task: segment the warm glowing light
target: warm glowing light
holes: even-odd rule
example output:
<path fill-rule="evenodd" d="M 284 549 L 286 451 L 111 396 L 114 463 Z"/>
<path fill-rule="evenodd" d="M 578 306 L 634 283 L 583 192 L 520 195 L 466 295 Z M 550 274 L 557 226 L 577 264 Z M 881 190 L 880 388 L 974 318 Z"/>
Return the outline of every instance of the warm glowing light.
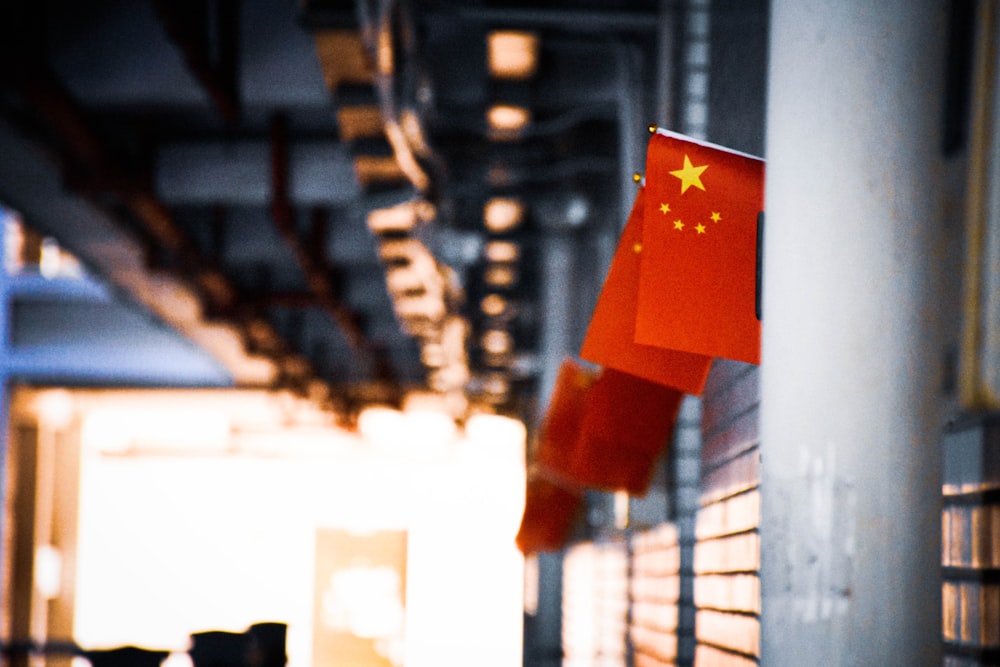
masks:
<path fill-rule="evenodd" d="M 381 134 L 383 126 L 383 121 L 378 105 L 344 106 L 339 107 L 337 113 L 337 121 L 342 141 L 349 142 L 368 137 L 375 137 Z"/>
<path fill-rule="evenodd" d="M 524 204 L 517 199 L 505 198 L 492 198 L 486 204 L 484 210 L 484 222 L 487 229 L 495 233 L 500 233 L 512 230 L 521 224 L 524 214 Z"/>
<path fill-rule="evenodd" d="M 529 109 L 518 106 L 506 104 L 496 104 L 487 111 L 487 118 L 491 131 L 491 138 L 499 140 L 517 139 L 531 120 L 531 113 Z"/>
<path fill-rule="evenodd" d="M 520 248 L 516 243 L 509 241 L 498 241 L 494 240 L 486 244 L 484 252 L 486 259 L 492 262 L 509 262 L 518 261 L 520 254 Z"/>
<path fill-rule="evenodd" d="M 481 299 L 480 306 L 483 313 L 491 317 L 498 317 L 504 313 L 508 306 L 507 300 L 498 294 L 490 294 Z"/>
<path fill-rule="evenodd" d="M 373 234 L 397 233 L 407 232 L 413 229 L 417 222 L 416 211 L 410 201 L 393 207 L 371 210 L 367 216 L 367 225 Z"/>
<path fill-rule="evenodd" d="M 358 431 L 365 439 L 374 444 L 381 445 L 386 444 L 390 445 L 396 444 L 404 432 L 403 415 L 399 410 L 384 406 L 369 406 L 362 410 L 358 417 Z"/>
<path fill-rule="evenodd" d="M 188 653 L 179 651 L 170 654 L 161 664 L 161 667 L 194 667 L 193 661 Z"/>
<path fill-rule="evenodd" d="M 74 401 L 70 392 L 64 389 L 53 389 L 45 391 L 38 395 L 35 404 L 35 409 L 43 426 L 55 430 L 63 430 L 70 426 L 75 415 L 75 408 Z"/>
<path fill-rule="evenodd" d="M 386 272 L 386 285 L 388 290 L 391 295 L 402 295 L 409 292 L 417 293 L 422 291 L 422 283 L 418 274 L 406 267 L 390 269 Z"/>
<path fill-rule="evenodd" d="M 428 411 L 431 412 L 436 411 L 443 412 L 445 403 L 444 396 L 438 393 L 425 391 L 412 391 L 406 395 L 403 401 L 403 408 L 404 412 Z"/>
<path fill-rule="evenodd" d="M 430 448 L 440 451 L 442 447 L 453 444 L 457 435 L 457 427 L 452 418 L 442 412 L 420 410 L 405 413 L 406 444 L 413 447 Z"/>
<path fill-rule="evenodd" d="M 623 530 L 628 527 L 630 516 L 630 497 L 627 491 L 616 491 L 613 497 L 613 506 L 614 524 L 616 528 Z"/>
<path fill-rule="evenodd" d="M 486 331 L 481 338 L 481 345 L 484 350 L 490 354 L 499 355 L 510 352 L 513 347 L 513 339 L 510 333 L 502 330 L 495 329 Z"/>
<path fill-rule="evenodd" d="M 538 62 L 539 42 L 537 35 L 531 33 L 516 31 L 494 31 L 489 34 L 487 40 L 489 69 L 493 77 L 503 79 L 523 79 L 530 78 L 536 71 Z"/>
<path fill-rule="evenodd" d="M 62 555 L 58 548 L 51 545 L 41 545 L 36 549 L 35 558 L 35 586 L 41 596 L 49 600 L 57 598 L 61 592 L 62 570 Z"/>
<path fill-rule="evenodd" d="M 509 394 L 510 388 L 510 384 L 508 379 L 501 375 L 493 375 L 486 380 L 483 387 L 485 392 L 495 398 L 502 398 Z"/>
<path fill-rule="evenodd" d="M 395 122 L 386 122 L 384 126 L 384 132 L 387 140 L 393 149 L 395 159 L 402 171 L 416 188 L 421 191 L 426 191 L 430 184 L 430 179 L 415 157 L 413 148 L 400 124 Z"/>
<path fill-rule="evenodd" d="M 484 413 L 480 413 L 470 416 L 465 425 L 465 432 L 469 441 L 479 446 L 496 446 L 513 449 L 517 451 L 523 451 L 525 445 L 527 429 L 522 421 L 500 415 Z"/>
<path fill-rule="evenodd" d="M 377 50 L 376 67 L 379 74 L 386 75 L 391 75 L 394 71 L 394 58 L 395 54 L 393 46 L 393 37 L 391 29 L 387 24 L 380 27 L 377 36 Z"/>
<path fill-rule="evenodd" d="M 336 90 L 340 84 L 362 84 L 371 85 L 373 75 L 371 59 L 360 31 L 356 29 L 318 29 L 313 32 L 319 62 L 323 71 L 324 79 L 330 90 Z"/>
<path fill-rule="evenodd" d="M 50 279 L 55 277 L 59 274 L 60 264 L 60 249 L 57 243 L 54 239 L 46 237 L 42 242 L 41 251 L 39 262 L 39 270 L 42 276 Z"/>
<path fill-rule="evenodd" d="M 531 554 L 525 558 L 524 569 L 524 612 L 530 616 L 536 616 L 538 608 L 539 584 L 539 568 L 537 554 Z"/>
<path fill-rule="evenodd" d="M 8 274 L 17 274 L 24 268 L 23 253 L 25 238 L 23 226 L 18 216 L 12 212 L 0 207 L 0 219 L 3 223 L 4 245 L 3 251 L 4 255 L 4 268 Z"/>
<path fill-rule="evenodd" d="M 404 109 L 401 114 L 400 123 L 403 133 L 414 152 L 418 155 L 425 157 L 431 153 L 423 127 L 417 114 L 411 109 Z"/>
<path fill-rule="evenodd" d="M 403 627 L 404 613 L 400 575 L 395 569 L 383 566 L 379 567 L 356 566 L 334 573 L 322 597 L 321 621 L 328 627 L 364 638 L 389 638 L 399 633 Z"/>
<path fill-rule="evenodd" d="M 493 265 L 486 268 L 484 275 L 484 281 L 489 285 L 495 287 L 510 287 L 517 281 L 517 274 L 515 269 L 508 265 Z"/>
<path fill-rule="evenodd" d="M 447 361 L 447 354 L 443 345 L 436 342 L 427 342 L 421 348 L 421 360 L 423 364 L 429 367 L 436 368 L 443 366 Z"/>
<path fill-rule="evenodd" d="M 363 409 L 358 418 L 358 429 L 364 438 L 375 446 L 393 448 L 398 451 L 424 454 L 451 444 L 455 441 L 457 434 L 457 427 L 451 418 L 439 410 L 422 407 L 401 411 L 382 406 L 373 406 Z"/>
<path fill-rule="evenodd" d="M 92 447 L 105 454 L 173 452 L 210 453 L 222 453 L 230 446 L 231 426 L 228 417 L 208 409 L 191 408 L 183 411 L 147 409 L 104 409 L 91 411 L 84 419 L 82 430 L 84 447 Z"/>
<path fill-rule="evenodd" d="M 441 327 L 439 340 L 426 343 L 436 352 L 440 351 L 439 363 L 435 364 L 428 375 L 428 384 L 434 391 L 445 393 L 447 406 L 446 412 L 456 418 L 464 411 L 467 402 L 465 398 L 463 389 L 468 382 L 470 374 L 466 349 L 466 343 L 469 333 L 469 324 L 462 315 L 451 315 L 445 319 Z"/>
<path fill-rule="evenodd" d="M 61 277 L 80 277 L 82 273 L 82 268 L 78 260 L 72 255 L 64 251 L 55 239 L 46 236 L 42 242 L 39 260 L 39 271 L 43 277 L 50 279 Z"/>
<path fill-rule="evenodd" d="M 387 285 L 393 296 L 396 313 L 402 318 L 421 317 L 432 320 L 437 320 L 445 314 L 444 298 L 445 284 L 437 261 L 427 248 L 417 239 L 401 239 L 383 242 L 379 249 L 381 259 L 386 262 L 399 265 L 386 273 Z"/>
<path fill-rule="evenodd" d="M 150 417 L 152 405 L 166 413 L 151 425 L 156 428 L 213 410 L 232 424 L 235 442 L 254 434 L 261 449 L 229 448 L 226 456 L 204 456 L 178 447 L 168 457 L 99 456 L 99 443 L 86 443 L 81 458 L 79 536 L 75 559 L 73 638 L 84 646 L 146 645 L 173 651 L 166 667 L 191 667 L 184 652 L 190 632 L 211 628 L 239 631 L 264 618 L 288 621 L 288 665 L 313 665 L 313 632 L 333 609 L 321 598 L 331 580 L 314 578 L 317 530 L 407 530 L 404 628 L 399 650 L 408 667 L 437 667 L 468 664 L 468 656 L 489 645 L 491 665 L 517 665 L 522 657 L 523 559 L 513 542 L 524 504 L 524 424 L 494 414 L 476 414 L 465 420 L 464 443 L 428 460 L 399 455 L 414 448 L 405 442 L 381 451 L 355 433 L 315 428 L 288 428 L 293 403 L 268 393 L 220 393 L 184 392 L 182 401 L 167 391 L 113 405 L 106 392 L 73 395 L 80 422 L 97 438 L 109 433 L 94 428 L 93 413 Z M 359 635 L 380 636 L 399 626 L 399 585 L 371 569 L 379 564 L 358 562 L 346 566 L 370 569 L 337 584 L 337 590 L 378 590 L 364 599 L 355 594 L 343 627 Z M 412 432 L 411 413 L 433 405 L 431 392 L 408 397 L 402 412 L 379 406 Z M 320 456 L 323 447 L 337 452 Z"/>

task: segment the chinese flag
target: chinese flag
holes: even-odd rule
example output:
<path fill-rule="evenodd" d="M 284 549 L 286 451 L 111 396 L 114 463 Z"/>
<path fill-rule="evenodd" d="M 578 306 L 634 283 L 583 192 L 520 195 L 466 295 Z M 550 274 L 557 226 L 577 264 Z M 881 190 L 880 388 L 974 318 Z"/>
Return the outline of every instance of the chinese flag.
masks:
<path fill-rule="evenodd" d="M 574 448 L 570 473 L 573 480 L 582 485 L 607 491 L 626 491 L 633 495 L 644 495 L 648 490 L 655 462 L 670 441 L 683 395 L 682 391 L 606 367 L 587 391 L 579 436 Z"/>
<path fill-rule="evenodd" d="M 757 219 L 763 210 L 764 160 L 659 129 L 651 138 L 647 150 L 645 197 L 635 343 L 760 364 L 760 323 L 755 314 Z"/>
<path fill-rule="evenodd" d="M 598 369 L 592 369 L 567 356 L 561 363 L 549 402 L 539 430 L 538 446 L 534 459 L 537 465 L 551 476 L 564 479 L 570 479 L 574 449 L 580 434 L 588 391 L 597 379 L 599 373 Z"/>
<path fill-rule="evenodd" d="M 582 494 L 567 489 L 541 475 L 531 474 L 527 480 L 525 496 L 525 507 L 520 528 L 515 540 L 520 551 L 526 555 L 532 553 L 542 551 L 558 551 L 564 546 L 569 537 L 576 516 L 582 504 Z"/>
<path fill-rule="evenodd" d="M 639 188 L 625 228 L 622 233 L 601 293 L 593 313 L 581 350 L 580 356 L 585 360 L 693 394 L 701 395 L 711 364 L 711 357 L 634 342 L 640 271 L 640 258 L 647 253 L 643 240 L 644 188 Z"/>

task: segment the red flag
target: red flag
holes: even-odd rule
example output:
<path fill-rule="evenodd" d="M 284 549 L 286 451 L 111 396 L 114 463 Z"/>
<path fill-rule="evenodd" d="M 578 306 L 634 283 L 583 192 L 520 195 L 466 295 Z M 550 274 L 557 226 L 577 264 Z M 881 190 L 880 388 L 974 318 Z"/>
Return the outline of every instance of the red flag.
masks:
<path fill-rule="evenodd" d="M 633 495 L 646 495 L 656 461 L 670 441 L 684 392 L 606 367 L 587 391 L 583 416 L 569 471 L 573 480 L 582 485 L 608 491 L 626 491 Z"/>
<path fill-rule="evenodd" d="M 639 188 L 625 228 L 622 233 L 602 290 L 593 313 L 580 353 L 583 359 L 664 385 L 698 395 L 702 392 L 711 364 L 711 357 L 634 343 L 641 256 L 645 251 L 642 241 L 643 232 L 644 188 Z"/>
<path fill-rule="evenodd" d="M 763 211 L 764 160 L 659 129 L 651 138 L 647 149 L 645 206 L 635 339 L 636 343 L 759 364 L 760 358 L 760 326 L 755 307 L 757 226 L 758 214 Z"/>
<path fill-rule="evenodd" d="M 537 451 L 534 458 L 537 465 L 552 477 L 567 480 L 571 479 L 572 459 L 576 443 L 579 438 L 588 390 L 597 378 L 599 371 L 587 367 L 573 359 L 565 358 L 560 366 L 545 415 L 540 426 Z"/>
<path fill-rule="evenodd" d="M 520 551 L 525 554 L 542 551 L 558 551 L 564 546 L 570 535 L 574 520 L 582 504 L 582 493 L 571 491 L 553 482 L 542 475 L 532 474 L 528 479 L 526 486 L 525 508 L 519 530 L 515 541 Z"/>
<path fill-rule="evenodd" d="M 644 495 L 648 489 L 656 459 L 668 444 L 676 419 L 683 391 L 610 368 L 594 369 L 568 357 L 561 364 L 549 404 L 539 431 L 539 443 L 533 458 L 536 473 L 566 488 L 589 487 L 608 491 L 623 490 L 635 495 Z"/>

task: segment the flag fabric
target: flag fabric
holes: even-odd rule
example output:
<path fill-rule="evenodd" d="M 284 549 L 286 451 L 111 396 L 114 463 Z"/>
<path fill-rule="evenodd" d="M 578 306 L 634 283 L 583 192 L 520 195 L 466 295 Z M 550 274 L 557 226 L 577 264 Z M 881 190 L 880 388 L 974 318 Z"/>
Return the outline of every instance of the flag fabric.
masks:
<path fill-rule="evenodd" d="M 588 391 L 597 379 L 600 370 L 588 367 L 572 358 L 566 357 L 560 365 L 546 411 L 541 423 L 534 461 L 548 475 L 568 481 L 572 480 L 572 459 L 583 421 Z"/>
<path fill-rule="evenodd" d="M 598 371 L 567 356 L 560 365 L 545 414 L 540 425 L 538 439 L 531 455 L 531 462 L 525 493 L 525 507 L 516 541 L 518 548 L 525 554 L 541 551 L 560 550 L 568 538 L 574 519 L 582 504 L 583 487 L 572 480 L 572 459 L 582 422 L 587 392 L 597 377 Z"/>
<path fill-rule="evenodd" d="M 606 367 L 587 390 L 579 432 L 570 461 L 569 476 L 581 485 L 606 491 L 625 491 L 634 496 L 642 496 L 647 493 L 657 460 L 671 440 L 683 394 L 681 390 L 666 386 Z"/>
<path fill-rule="evenodd" d="M 571 534 L 575 519 L 583 503 L 582 491 L 568 489 L 541 474 L 530 474 L 525 487 L 525 507 L 518 533 L 515 542 L 519 550 L 525 555 L 536 552 L 557 551 L 564 547 Z"/>
<path fill-rule="evenodd" d="M 621 235 L 604 284 L 591 318 L 579 356 L 588 361 L 692 394 L 701 395 L 712 363 L 711 357 L 634 342 L 637 311 L 640 270 L 640 259 L 646 252 L 643 242 L 644 188 L 639 187 L 627 223 Z"/>
<path fill-rule="evenodd" d="M 647 154 L 641 252 L 634 343 L 713 357 L 727 358 L 756 364 L 760 362 L 760 323 L 756 316 L 757 218 L 763 209 L 764 163 L 762 159 L 659 129 L 650 138 Z"/>
<path fill-rule="evenodd" d="M 538 443 L 533 455 L 533 470 L 567 489 L 592 488 L 607 491 L 626 491 L 633 495 L 643 495 L 647 492 L 656 461 L 669 442 L 684 391 L 610 368 L 593 367 L 567 357 L 561 364 L 547 409 L 540 428 Z"/>

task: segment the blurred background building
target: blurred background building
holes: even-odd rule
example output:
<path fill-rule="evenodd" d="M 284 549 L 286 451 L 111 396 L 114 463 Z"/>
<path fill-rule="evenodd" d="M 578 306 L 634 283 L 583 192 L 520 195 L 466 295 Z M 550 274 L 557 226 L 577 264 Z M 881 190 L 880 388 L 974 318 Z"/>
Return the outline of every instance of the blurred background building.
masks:
<path fill-rule="evenodd" d="M 290 665 L 655 666 L 659 665 L 1000 665 L 1000 368 L 997 61 L 998 11 L 989 0 L 830 3 L 783 0 L 475 0 L 226 0 L 62 2 L 10 0 L 0 8 L 0 221 L 4 226 L 0 321 L 4 417 L 1 642 L 10 665 L 100 664 L 95 650 L 142 645 L 172 665 L 203 664 L 211 641 L 231 642 L 244 664 L 264 665 L 263 636 L 277 624 Z M 716 360 L 702 397 L 687 397 L 645 497 L 588 490 L 566 538 L 555 550 L 521 555 L 514 543 L 525 501 L 525 474 L 561 361 L 578 351 L 642 173 L 650 123 L 767 159 L 762 365 Z"/>

